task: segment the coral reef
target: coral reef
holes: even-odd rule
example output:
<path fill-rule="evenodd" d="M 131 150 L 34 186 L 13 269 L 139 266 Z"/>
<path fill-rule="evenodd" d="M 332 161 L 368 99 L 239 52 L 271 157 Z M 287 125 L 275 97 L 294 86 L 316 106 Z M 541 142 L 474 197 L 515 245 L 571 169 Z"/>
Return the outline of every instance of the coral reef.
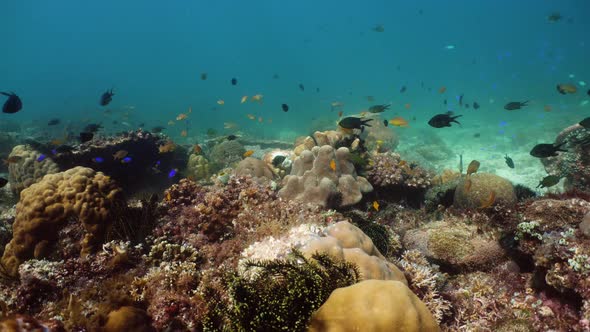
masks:
<path fill-rule="evenodd" d="M 65 241 L 60 235 L 60 229 L 66 225 L 70 224 L 69 219 L 76 218 L 80 221 L 76 222 L 80 229 L 72 232 L 74 245 L 79 246 L 79 252 L 81 256 L 87 255 L 99 246 L 105 235 L 108 228 L 110 210 L 121 198 L 121 190 L 111 179 L 103 174 L 84 167 L 77 167 L 64 172 L 46 175 L 42 180 L 21 192 L 21 198 L 16 208 L 16 217 L 13 227 L 13 238 L 6 247 L 1 260 L 10 275 L 16 275 L 18 266 L 24 261 L 31 258 L 40 258 L 49 255 L 57 241 Z"/>
<path fill-rule="evenodd" d="M 372 185 L 376 188 L 399 187 L 406 187 L 418 189 L 424 189 L 430 186 L 432 181 L 431 174 L 417 165 L 401 159 L 400 155 L 395 153 L 379 153 L 371 157 L 373 164 L 369 169 L 367 173 L 367 178 Z"/>
<path fill-rule="evenodd" d="M 547 173 L 560 176 L 565 177 L 564 187 L 566 190 L 575 189 L 586 191 L 590 191 L 590 144 L 585 142 L 590 136 L 587 129 L 578 124 L 576 124 L 566 128 L 559 133 L 555 141 L 556 145 L 564 142 L 568 142 L 567 148 L 568 152 L 560 152 L 558 156 L 554 157 L 542 158 L 541 161 Z"/>
<path fill-rule="evenodd" d="M 366 280 L 353 285 L 335 290 L 328 299 L 312 317 L 309 330 L 311 332 L 326 331 L 330 332 L 341 331 L 371 331 L 380 332 L 396 330 L 414 332 L 440 331 L 438 324 L 428 309 L 406 285 L 398 281 Z"/>
<path fill-rule="evenodd" d="M 49 158 L 45 158 L 42 162 L 36 161 L 42 154 L 27 145 L 17 145 L 12 150 L 7 159 L 16 159 L 16 162 L 9 162 L 8 166 L 9 172 L 9 180 L 10 186 L 13 192 L 18 195 L 24 189 L 37 182 L 47 174 L 55 173 L 59 171 L 59 167 L 54 161 Z"/>
<path fill-rule="evenodd" d="M 454 200 L 454 206 L 459 208 L 470 209 L 474 209 L 484 207 L 489 203 L 493 205 L 498 205 L 513 206 L 518 201 L 512 184 L 507 180 L 494 174 L 484 173 L 477 173 L 463 178 L 458 184 L 455 191 Z"/>
<path fill-rule="evenodd" d="M 293 152 L 294 156 L 300 156 L 303 151 L 310 151 L 316 146 L 320 147 L 324 145 L 328 145 L 336 149 L 337 144 L 343 140 L 345 134 L 339 131 L 329 130 L 327 131 L 315 131 L 311 136 L 301 137 L 296 140 L 295 145 Z"/>
<path fill-rule="evenodd" d="M 151 326 L 149 317 L 145 311 L 135 307 L 129 306 L 123 306 L 116 310 L 111 311 L 108 315 L 106 323 L 104 327 L 104 332 L 118 332 L 122 331 L 135 332 L 146 332 L 155 331 L 155 329 Z"/>
<path fill-rule="evenodd" d="M 338 201 L 333 205 L 340 206 L 345 206 L 357 203 L 362 199 L 362 194 L 373 189 L 366 179 L 356 175 L 355 169 L 349 159 L 350 151 L 346 148 L 340 148 L 335 151 L 329 144 L 321 147 L 315 147 L 310 151 L 304 151 L 293 163 L 291 174 L 283 178 L 283 188 L 279 191 L 279 195 L 284 198 L 297 201 L 318 204 L 324 206 L 330 205 L 331 198 L 337 195 Z"/>
<path fill-rule="evenodd" d="M 0 130 L 0 156 L 5 156 L 9 155 L 11 151 L 17 144 L 17 140 L 11 134 L 4 131 L 5 130 Z M 0 163 L 0 172 L 3 172 L 7 170 L 7 165 L 3 164 L 5 163 Z"/>
<path fill-rule="evenodd" d="M 236 140 L 226 140 L 214 146 L 211 150 L 209 156 L 210 161 L 214 171 L 217 171 L 223 168 L 232 166 L 234 164 L 238 163 L 243 157 L 243 155 L 246 151 L 243 145 Z"/>
<path fill-rule="evenodd" d="M 275 177 L 272 169 L 268 164 L 261 160 L 251 157 L 247 157 L 239 162 L 235 169 L 234 173 L 238 176 L 248 176 L 262 180 L 271 180 Z"/>
<path fill-rule="evenodd" d="M 211 176 L 211 168 L 208 160 L 202 155 L 193 153 L 189 156 L 189 160 L 187 165 L 186 172 L 187 177 L 191 178 L 196 181 L 200 180 L 207 179 Z"/>

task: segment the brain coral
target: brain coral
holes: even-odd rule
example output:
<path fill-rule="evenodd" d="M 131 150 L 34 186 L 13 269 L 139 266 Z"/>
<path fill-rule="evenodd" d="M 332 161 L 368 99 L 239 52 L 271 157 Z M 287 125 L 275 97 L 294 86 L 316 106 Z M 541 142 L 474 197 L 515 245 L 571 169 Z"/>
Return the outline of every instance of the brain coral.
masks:
<path fill-rule="evenodd" d="M 225 141 L 221 143 L 214 146 L 211 150 L 209 157 L 210 162 L 214 165 L 216 170 L 219 169 L 232 166 L 232 164 L 239 162 L 243 157 L 243 155 L 246 151 L 242 144 L 235 140 L 230 141 Z"/>
<path fill-rule="evenodd" d="M 434 318 L 425 305 L 405 284 L 397 281 L 371 280 L 366 280 L 351 286 L 335 289 L 328 299 L 312 317 L 310 323 L 309 332 L 321 331 L 326 332 L 371 331 L 375 332 L 388 331 L 423 332 L 436 331 L 440 330 Z"/>
<path fill-rule="evenodd" d="M 49 158 L 45 158 L 42 162 L 37 161 L 41 153 L 32 149 L 32 148 L 27 145 L 16 145 L 13 149 L 8 158 L 18 158 L 19 160 L 15 162 L 9 163 L 9 181 L 12 189 L 15 194 L 19 194 L 24 189 L 37 182 L 45 175 L 55 173 L 59 171 L 58 165 Z"/>
<path fill-rule="evenodd" d="M 211 174 L 209 161 L 203 156 L 198 154 L 192 154 L 190 155 L 186 170 L 187 176 L 191 177 L 195 180 L 208 179 Z"/>
<path fill-rule="evenodd" d="M 517 201 L 516 195 L 512 184 L 507 180 L 494 174 L 484 173 L 473 174 L 459 182 L 455 191 L 454 202 L 454 206 L 461 208 L 466 208 L 473 209 L 478 208 L 488 201 L 492 192 L 496 195 L 493 204 L 500 204 L 509 206 L 514 205 Z M 465 182 L 469 180 L 471 184 Z"/>
<path fill-rule="evenodd" d="M 329 201 L 336 196 L 341 196 L 337 205 L 344 206 L 358 203 L 362 198 L 362 193 L 373 191 L 371 184 L 363 177 L 357 176 L 354 166 L 349 160 L 350 153 L 348 149 L 343 147 L 336 150 L 327 144 L 321 147 L 315 147 L 310 151 L 304 151 L 293 163 L 291 174 L 285 177 L 283 181 L 284 186 L 279 192 L 280 196 L 288 199 L 325 206 L 329 205 Z"/>
<path fill-rule="evenodd" d="M 72 218 L 77 218 L 81 224 L 83 237 L 80 241 L 80 256 L 85 256 L 98 246 L 103 239 L 109 223 L 109 210 L 121 199 L 122 193 L 118 186 L 108 177 L 89 168 L 76 167 L 64 172 L 46 175 L 42 180 L 21 192 L 21 198 L 16 208 L 16 216 L 13 228 L 13 238 L 6 246 L 1 262 L 11 275 L 16 275 L 18 267 L 23 261 L 32 258 L 41 258 L 47 255 L 52 245 L 56 242 L 60 228 Z"/>

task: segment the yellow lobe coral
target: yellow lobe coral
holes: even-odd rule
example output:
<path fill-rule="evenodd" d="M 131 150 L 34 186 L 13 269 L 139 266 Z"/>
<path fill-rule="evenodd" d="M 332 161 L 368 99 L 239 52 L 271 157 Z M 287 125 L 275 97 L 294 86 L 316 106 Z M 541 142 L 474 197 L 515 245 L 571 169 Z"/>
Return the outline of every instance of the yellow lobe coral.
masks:
<path fill-rule="evenodd" d="M 425 305 L 406 285 L 399 281 L 367 280 L 348 287 L 336 289 L 312 317 L 308 332 L 339 332 L 368 331 L 379 332 L 394 331 L 417 332 L 435 332 L 440 330 L 434 318 Z"/>
<path fill-rule="evenodd" d="M 122 191 L 108 176 L 85 167 L 76 167 L 64 172 L 46 175 L 38 182 L 23 190 L 19 202 L 16 207 L 16 215 L 13 227 L 13 238 L 6 246 L 1 262 L 12 277 L 17 275 L 19 265 L 29 259 L 46 257 L 49 253 L 49 249 L 57 242 L 60 229 L 72 218 L 78 218 L 84 236 L 79 244 L 81 256 L 85 256 L 99 247 L 103 240 L 109 225 L 109 219 L 110 210 L 118 201 L 122 201 Z"/>

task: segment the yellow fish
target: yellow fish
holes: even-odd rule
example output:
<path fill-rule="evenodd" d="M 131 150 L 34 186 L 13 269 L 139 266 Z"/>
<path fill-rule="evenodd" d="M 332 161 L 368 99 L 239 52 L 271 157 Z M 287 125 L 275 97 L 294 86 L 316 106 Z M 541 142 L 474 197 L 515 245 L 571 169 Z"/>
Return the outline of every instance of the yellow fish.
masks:
<path fill-rule="evenodd" d="M 224 103 L 224 100 L 221 99 L 217 101 L 217 104 L 222 105 L 224 105 L 225 101 Z"/>
<path fill-rule="evenodd" d="M 250 150 L 246 151 L 243 155 L 244 158 L 248 157 L 254 154 L 254 151 L 253 150 Z"/>
<path fill-rule="evenodd" d="M 336 164 L 334 159 L 333 158 L 330 162 L 330 168 L 334 171 L 336 171 Z"/>
<path fill-rule="evenodd" d="M 263 95 L 259 94 L 255 95 L 251 97 L 251 101 L 255 102 L 262 103 Z"/>
<path fill-rule="evenodd" d="M 167 202 L 171 201 L 171 196 L 170 192 L 167 192 L 166 195 L 166 201 L 169 201 Z"/>
<path fill-rule="evenodd" d="M 186 130 L 182 130 L 180 134 L 182 137 L 187 137 L 188 134 Z"/>
<path fill-rule="evenodd" d="M 400 127 L 407 127 L 409 126 L 407 120 L 401 117 L 395 117 L 389 121 L 389 124 Z"/>
<path fill-rule="evenodd" d="M 375 210 L 378 211 L 379 211 L 379 206 L 380 206 L 378 202 L 376 201 L 374 201 L 372 205 Z"/>
<path fill-rule="evenodd" d="M 251 114 L 247 114 L 246 116 L 251 120 L 255 120 L 256 118 L 257 117 Z"/>
<path fill-rule="evenodd" d="M 182 113 L 180 114 L 176 117 L 177 122 L 178 121 L 184 120 L 188 118 L 188 115 L 183 113 Z"/>
<path fill-rule="evenodd" d="M 241 102 L 242 104 L 246 102 L 248 98 L 248 96 L 244 96 L 241 98 Z"/>

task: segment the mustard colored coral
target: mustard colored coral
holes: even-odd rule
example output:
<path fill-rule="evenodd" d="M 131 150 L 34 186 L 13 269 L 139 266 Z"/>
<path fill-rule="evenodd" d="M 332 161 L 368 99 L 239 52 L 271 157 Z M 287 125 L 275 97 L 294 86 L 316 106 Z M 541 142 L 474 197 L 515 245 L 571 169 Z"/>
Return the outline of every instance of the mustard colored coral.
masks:
<path fill-rule="evenodd" d="M 90 168 L 76 167 L 60 173 L 45 175 L 43 179 L 21 192 L 21 197 L 16 209 L 16 215 L 13 227 L 13 238 L 6 246 L 1 262 L 6 268 L 8 273 L 15 276 L 19 265 L 27 259 L 45 257 L 58 239 L 58 231 L 72 218 L 77 218 L 82 228 L 83 237 L 80 243 L 80 255 L 85 256 L 99 246 L 103 240 L 109 224 L 109 213 L 114 204 L 121 199 L 121 189 L 107 176 L 100 172 L 96 172 Z"/>
<path fill-rule="evenodd" d="M 347 332 L 360 331 L 383 332 L 397 331 L 412 332 L 434 332 L 440 330 L 434 318 L 423 302 L 418 299 L 405 284 L 397 281 L 371 280 L 366 280 L 351 286 L 336 289 L 312 317 L 308 332 Z"/>

